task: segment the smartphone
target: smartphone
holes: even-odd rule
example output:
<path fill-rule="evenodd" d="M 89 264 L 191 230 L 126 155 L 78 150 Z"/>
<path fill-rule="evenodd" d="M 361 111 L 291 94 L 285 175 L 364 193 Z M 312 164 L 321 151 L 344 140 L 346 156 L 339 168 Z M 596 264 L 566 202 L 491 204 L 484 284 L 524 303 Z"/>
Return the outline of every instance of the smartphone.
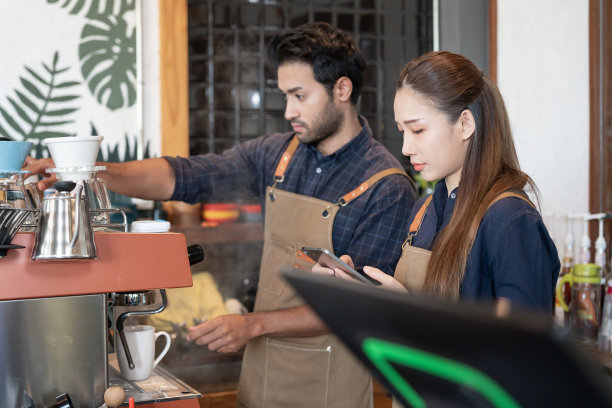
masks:
<path fill-rule="evenodd" d="M 359 267 L 355 268 L 351 267 L 336 256 L 330 251 L 324 248 L 306 247 L 302 247 L 301 251 L 313 260 L 321 265 L 332 269 L 337 268 L 342 270 L 361 282 L 369 284 L 381 285 L 381 283 L 363 272 L 363 268 Z"/>

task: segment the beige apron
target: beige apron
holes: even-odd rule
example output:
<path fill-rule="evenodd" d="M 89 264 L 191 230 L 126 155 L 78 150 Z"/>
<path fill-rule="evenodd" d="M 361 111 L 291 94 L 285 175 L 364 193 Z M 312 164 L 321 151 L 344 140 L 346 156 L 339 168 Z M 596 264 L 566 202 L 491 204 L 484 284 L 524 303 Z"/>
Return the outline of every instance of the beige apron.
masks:
<path fill-rule="evenodd" d="M 428 262 L 431 255 L 431 251 L 412 246 L 412 240 L 419 230 L 433 196 L 431 194 L 425 201 L 419 210 L 410 226 L 407 239 L 402 246 L 402 253 L 395 270 L 394 278 L 404 285 L 410 292 L 414 291 L 417 292 L 421 290 L 425 279 L 426 271 Z M 534 205 L 525 197 L 517 193 L 507 191 L 501 194 L 494 199 L 489 206 L 489 208 L 495 203 L 500 200 L 509 197 L 515 197 L 524 200 L 532 206 Z M 402 408 L 403 406 L 393 397 L 392 408 Z"/>
<path fill-rule="evenodd" d="M 251 408 L 302 407 L 344 407 L 349 408 L 372 407 L 371 376 L 334 335 L 326 334 L 312 337 L 288 338 L 261 337 L 250 340 L 245 350 L 238 391 L 238 406 Z M 264 234 L 264 246 L 255 306 L 255 312 L 290 308 L 303 305 L 303 301 L 279 274 L 279 268 L 288 265 L 310 272 L 313 264 L 300 250 L 302 246 L 315 246 L 333 249 L 332 234 L 334 219 L 340 207 L 346 205 L 383 177 L 392 174 L 406 174 L 400 169 L 389 169 L 377 174 L 341 198 L 337 204 L 276 189 L 277 183 L 282 183 L 284 173 L 299 142 L 295 136 L 283 155 L 275 173 L 275 184 L 266 190 L 266 210 Z"/>

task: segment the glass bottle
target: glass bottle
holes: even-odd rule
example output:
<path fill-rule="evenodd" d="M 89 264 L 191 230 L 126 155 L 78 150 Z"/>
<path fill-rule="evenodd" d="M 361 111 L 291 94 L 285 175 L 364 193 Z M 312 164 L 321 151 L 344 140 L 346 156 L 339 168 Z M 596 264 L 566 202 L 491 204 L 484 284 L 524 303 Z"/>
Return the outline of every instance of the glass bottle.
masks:
<path fill-rule="evenodd" d="M 601 310 L 600 308 L 601 288 L 601 268 L 595 264 L 590 263 L 586 264 L 576 264 L 571 273 L 564 276 L 559 283 L 571 282 L 571 304 L 568 306 L 562 298 L 560 301 L 564 309 L 570 311 L 570 322 L 572 331 L 579 339 L 588 344 L 597 345 Z M 557 286 L 557 294 L 560 296 L 561 287 Z"/>
<path fill-rule="evenodd" d="M 612 286 L 608 284 L 606 293 L 604 301 L 604 304 L 601 322 L 601 326 L 599 336 L 599 350 L 603 352 L 612 353 Z"/>

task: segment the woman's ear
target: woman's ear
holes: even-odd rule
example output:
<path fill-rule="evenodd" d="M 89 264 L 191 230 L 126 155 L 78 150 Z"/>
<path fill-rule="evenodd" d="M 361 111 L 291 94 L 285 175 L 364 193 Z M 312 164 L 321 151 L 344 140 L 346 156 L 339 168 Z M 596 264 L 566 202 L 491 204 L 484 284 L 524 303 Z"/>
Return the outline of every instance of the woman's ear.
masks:
<path fill-rule="evenodd" d="M 461 124 L 461 132 L 463 140 L 467 140 L 474 134 L 476 127 L 474 116 L 470 110 L 466 109 L 461 114 L 459 120 Z"/>
<path fill-rule="evenodd" d="M 334 99 L 340 102 L 345 102 L 350 101 L 352 93 L 353 87 L 352 82 L 347 76 L 341 76 L 336 82 L 334 86 L 333 93 Z"/>

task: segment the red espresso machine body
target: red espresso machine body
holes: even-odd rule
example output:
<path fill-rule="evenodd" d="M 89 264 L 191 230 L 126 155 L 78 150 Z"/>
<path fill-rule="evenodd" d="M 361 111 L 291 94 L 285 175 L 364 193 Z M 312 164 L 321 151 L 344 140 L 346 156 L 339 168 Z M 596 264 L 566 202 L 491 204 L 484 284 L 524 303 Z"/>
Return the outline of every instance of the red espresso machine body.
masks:
<path fill-rule="evenodd" d="M 32 232 L 18 232 L 11 243 L 25 247 L 21 249 L 11 249 L 0 261 L 0 271 L 2 282 L 0 286 L 0 388 L 0 406 L 16 406 L 25 393 L 41 406 L 52 403 L 55 397 L 67 392 L 76 406 L 98 407 L 103 403 L 103 396 L 108 384 L 108 335 L 107 294 L 117 292 L 133 292 L 157 289 L 192 286 L 192 281 L 186 243 L 184 235 L 173 233 L 150 233 L 94 232 L 98 259 L 86 260 L 31 260 L 36 234 Z"/>

